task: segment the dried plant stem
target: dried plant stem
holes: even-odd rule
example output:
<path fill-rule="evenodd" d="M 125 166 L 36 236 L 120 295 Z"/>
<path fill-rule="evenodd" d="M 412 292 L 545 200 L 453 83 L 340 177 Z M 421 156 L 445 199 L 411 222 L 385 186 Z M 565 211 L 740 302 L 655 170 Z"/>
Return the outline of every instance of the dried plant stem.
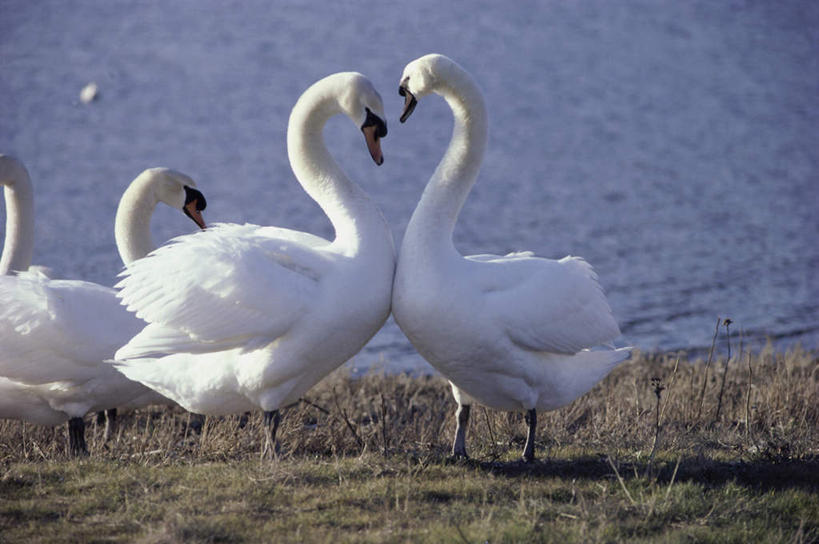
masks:
<path fill-rule="evenodd" d="M 464 543 L 469 544 L 470 542 L 466 537 L 463 532 L 459 525 L 456 523 L 453 524 L 459 536 Z"/>
<path fill-rule="evenodd" d="M 486 422 L 488 431 L 489 432 L 490 440 L 492 447 L 493 457 L 497 458 L 495 451 L 497 445 L 492 428 L 490 419 L 486 408 L 482 406 L 482 410 L 485 417 Z"/>
<path fill-rule="evenodd" d="M 653 444 L 646 470 L 646 472 L 649 478 L 653 475 L 653 462 L 659 445 L 661 428 L 660 421 L 660 414 L 661 396 L 662 392 L 665 388 L 659 378 L 654 378 L 652 382 L 656 399 L 655 410 L 655 431 Z"/>
<path fill-rule="evenodd" d="M 719 330 L 719 326 L 721 323 L 721 319 L 719 316 L 717 320 L 711 346 L 705 368 L 700 396 L 698 411 L 695 419 L 699 422 L 702 412 L 704 399 L 708 378 L 708 372 L 712 359 L 716 341 Z"/>
<path fill-rule="evenodd" d="M 341 415 L 348 429 L 358 444 L 359 448 L 364 449 L 364 441 L 360 437 L 357 432 L 355 428 L 350 421 L 345 410 L 340 406 L 336 392 L 336 388 L 333 386 L 332 391 L 334 404 Z"/>
<path fill-rule="evenodd" d="M 727 346 L 728 354 L 723 366 L 723 373 L 719 392 L 717 405 L 713 421 L 714 424 L 718 422 L 721 412 L 723 395 L 725 387 L 728 369 L 728 367 L 731 357 L 730 329 L 729 328 L 732 321 L 729 319 L 725 319 L 724 322 L 726 328 Z"/>
<path fill-rule="evenodd" d="M 187 420 L 185 425 L 184 430 L 183 442 L 187 442 L 187 440 L 189 432 L 191 425 L 192 413 L 188 411 L 187 413 L 186 411 L 187 416 Z"/>
<path fill-rule="evenodd" d="M 667 389 L 669 391 L 667 401 L 663 404 L 662 409 L 659 417 L 664 421 L 666 410 L 672 399 L 674 394 L 674 387 L 678 377 L 678 370 L 681 356 L 677 355 L 672 373 L 672 377 Z"/>
<path fill-rule="evenodd" d="M 308 405 L 315 408 L 320 411 L 326 415 L 330 415 L 330 411 L 323 407 L 313 402 L 306 398 L 301 398 L 300 401 Z"/>
<path fill-rule="evenodd" d="M 745 409 L 746 437 L 752 441 L 751 403 L 752 387 L 753 375 L 751 361 L 751 354 L 749 351 L 748 356 L 748 383 Z"/>
<path fill-rule="evenodd" d="M 636 506 L 636 502 L 635 502 L 627 488 L 623 479 L 615 465 L 612 460 L 611 457 L 607 457 L 607 461 L 612 468 L 626 496 L 632 505 L 632 506 Z"/>
<path fill-rule="evenodd" d="M 199 443 L 199 450 L 202 451 L 208 442 L 206 442 L 208 433 L 210 420 L 211 418 L 205 415 L 202 420 L 201 431 Z M 147 430 L 147 420 L 146 422 L 146 432 Z"/>
<path fill-rule="evenodd" d="M 386 421 L 386 406 L 384 397 L 383 393 L 379 393 L 381 402 L 381 425 L 382 431 L 383 451 L 383 455 L 386 457 L 388 454 L 388 443 Z"/>

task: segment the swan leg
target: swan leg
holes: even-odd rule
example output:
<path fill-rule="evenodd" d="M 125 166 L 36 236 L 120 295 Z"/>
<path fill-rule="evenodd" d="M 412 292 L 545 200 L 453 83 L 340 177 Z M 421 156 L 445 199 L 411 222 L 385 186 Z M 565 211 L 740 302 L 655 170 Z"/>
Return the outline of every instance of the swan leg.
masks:
<path fill-rule="evenodd" d="M 189 418 L 188 423 L 189 427 L 193 432 L 197 434 L 201 434 L 205 421 L 205 415 L 202 414 L 192 413 L 189 412 Z"/>
<path fill-rule="evenodd" d="M 266 433 L 266 438 L 264 447 L 262 453 L 262 457 L 273 456 L 278 455 L 280 449 L 279 444 L 276 439 L 276 434 L 281 420 L 279 410 L 264 411 L 264 425 Z"/>
<path fill-rule="evenodd" d="M 247 424 L 251 415 L 251 411 L 246 411 L 241 415 L 239 420 L 238 427 L 239 429 L 243 429 Z"/>
<path fill-rule="evenodd" d="M 88 455 L 85 439 L 85 425 L 82 417 L 73 417 L 68 420 L 69 440 L 69 453 L 73 456 L 83 456 Z"/>
<path fill-rule="evenodd" d="M 525 416 L 525 420 L 528 425 L 528 429 L 527 438 L 522 457 L 522 460 L 527 463 L 533 462 L 535 460 L 534 449 L 534 445 L 536 430 L 537 418 L 535 409 L 530 409 Z"/>
<path fill-rule="evenodd" d="M 106 443 L 110 438 L 116 429 L 117 417 L 117 409 L 113 408 L 105 411 L 105 427 L 103 437 L 103 443 Z M 99 420 L 99 413 L 98 414 L 98 422 Z"/>
<path fill-rule="evenodd" d="M 459 404 L 456 413 L 456 420 L 457 424 L 456 429 L 455 438 L 452 449 L 452 457 L 468 459 L 465 444 L 466 431 L 469 419 L 471 406 L 467 404 Z"/>

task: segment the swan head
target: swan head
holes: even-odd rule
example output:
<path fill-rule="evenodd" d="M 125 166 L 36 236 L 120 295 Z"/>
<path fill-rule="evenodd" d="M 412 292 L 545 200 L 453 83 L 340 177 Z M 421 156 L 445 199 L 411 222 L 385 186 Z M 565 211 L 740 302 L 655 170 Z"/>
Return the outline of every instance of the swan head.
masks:
<path fill-rule="evenodd" d="M 442 54 L 428 54 L 417 59 L 406 65 L 401 77 L 399 87 L 399 94 L 405 98 L 405 102 L 399 122 L 404 123 L 412 113 L 419 99 L 435 91 L 440 82 L 440 74 L 450 71 L 457 64 Z"/>
<path fill-rule="evenodd" d="M 149 184 L 153 187 L 156 199 L 175 209 L 180 209 L 202 229 L 207 228 L 201 213 L 205 209 L 207 204 L 204 195 L 197 189 L 194 180 L 180 172 L 167 168 L 159 168 L 146 169 L 139 177 L 146 176 Z"/>
<path fill-rule="evenodd" d="M 11 155 L 0 154 L 0 185 L 6 185 L 10 186 L 15 185 L 18 180 L 24 178 L 28 178 L 28 174 L 23 163 Z"/>
<path fill-rule="evenodd" d="M 340 75 L 347 80 L 343 86 L 344 90 L 339 97 L 339 104 L 342 110 L 361 130 L 364 135 L 367 146 L 371 156 L 376 164 L 381 165 L 384 161 L 379 140 L 387 135 L 387 128 L 382 99 L 370 80 L 360 73 L 352 72 Z"/>

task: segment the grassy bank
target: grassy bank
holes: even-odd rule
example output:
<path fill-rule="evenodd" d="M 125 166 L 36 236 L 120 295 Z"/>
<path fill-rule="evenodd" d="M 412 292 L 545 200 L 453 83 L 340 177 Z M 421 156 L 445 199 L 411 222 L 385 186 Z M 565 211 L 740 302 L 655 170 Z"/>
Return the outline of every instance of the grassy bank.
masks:
<path fill-rule="evenodd" d="M 256 413 L 241 430 L 238 417 L 209 418 L 197 433 L 183 411 L 157 408 L 124 415 L 112 440 L 102 445 L 102 429 L 89 421 L 90 458 L 76 461 L 64 457 L 65 431 L 8 421 L 0 422 L 0 542 L 73 541 L 166 542 L 342 541 L 499 542 L 716 541 L 819 542 L 819 366 L 816 353 L 794 352 L 767 352 L 696 364 L 675 355 L 642 355 L 617 369 L 590 393 L 561 410 L 539 414 L 538 462 L 527 466 L 517 461 L 526 434 L 522 416 L 474 408 L 467 443 L 472 461 L 452 463 L 448 458 L 455 408 L 445 381 L 439 378 L 370 375 L 354 380 L 339 371 L 285 412 L 280 434 L 283 450 L 277 461 L 260 461 L 261 417 Z"/>

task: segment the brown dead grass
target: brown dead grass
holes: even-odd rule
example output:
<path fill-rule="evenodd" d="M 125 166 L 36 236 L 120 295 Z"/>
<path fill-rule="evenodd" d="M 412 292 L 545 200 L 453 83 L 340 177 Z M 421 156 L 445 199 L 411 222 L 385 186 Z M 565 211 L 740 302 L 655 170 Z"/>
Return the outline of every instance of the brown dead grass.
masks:
<path fill-rule="evenodd" d="M 539 414 L 537 451 L 540 458 L 562 451 L 631 455 L 638 459 L 654 450 L 663 456 L 696 455 L 775 459 L 801 459 L 816 456 L 819 437 L 819 364 L 817 354 L 796 349 L 781 354 L 768 349 L 756 354 L 744 353 L 727 363 L 723 358 L 712 362 L 707 372 L 702 360 L 691 361 L 683 354 L 639 354 L 619 367 L 590 392 L 564 408 Z M 374 372 L 355 379 L 342 368 L 315 387 L 299 403 L 284 410 L 280 435 L 284 457 L 358 455 L 368 452 L 447 455 L 454 430 L 454 404 L 446 381 L 438 376 L 387 375 Z M 139 457 L 188 462 L 256 459 L 263 435 L 261 414 L 252 414 L 247 427 L 239 429 L 239 416 L 207 418 L 200 433 L 189 426 L 190 414 L 178 408 L 155 407 L 120 415 L 118 429 L 109 444 L 101 443 L 102 429 L 91 415 L 87 419 L 89 448 L 93 457 L 118 460 Z M 524 415 L 490 410 L 477 406 L 473 408 L 467 441 L 471 457 L 483 461 L 510 460 L 517 457 L 525 439 Z M 63 427 L 51 428 L 7 420 L 0 422 L 0 467 L 12 463 L 62 459 L 67 434 Z"/>
<path fill-rule="evenodd" d="M 239 429 L 239 417 L 207 418 L 201 432 L 194 431 L 182 409 L 152 408 L 122 415 L 114 439 L 102 444 L 102 429 L 88 416 L 89 459 L 65 457 L 65 428 L 46 428 L 14 421 L 0 421 L 0 542 L 138 541 L 143 542 L 373 542 L 396 541 L 439 542 L 681 542 L 698 541 L 811 542 L 819 540 L 819 361 L 816 353 L 795 349 L 780 354 L 769 349 L 705 363 L 679 354 L 637 354 L 587 394 L 563 409 L 539 414 L 538 462 L 528 466 L 517 461 L 526 436 L 522 415 L 474 407 L 467 440 L 472 462 L 449 461 L 455 406 L 446 381 L 437 376 L 418 377 L 372 373 L 356 379 L 340 369 L 284 413 L 280 435 L 284 452 L 273 462 L 258 460 L 263 437 L 262 416 L 253 413 L 247 426 Z"/>

